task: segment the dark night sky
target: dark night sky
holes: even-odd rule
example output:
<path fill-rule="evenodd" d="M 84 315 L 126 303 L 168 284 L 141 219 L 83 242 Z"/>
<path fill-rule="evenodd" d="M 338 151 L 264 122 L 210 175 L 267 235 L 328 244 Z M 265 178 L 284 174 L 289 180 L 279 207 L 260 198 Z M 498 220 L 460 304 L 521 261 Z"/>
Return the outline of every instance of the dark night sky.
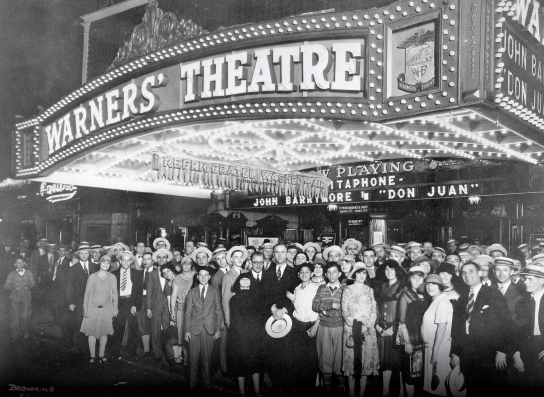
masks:
<path fill-rule="evenodd" d="M 20 115 L 25 119 L 38 114 L 37 105 L 47 107 L 80 85 L 81 79 L 81 67 L 83 40 L 83 27 L 78 24 L 80 16 L 97 9 L 97 0 L 0 0 L 0 181 L 11 175 L 11 136 L 16 120 L 15 116 Z"/>

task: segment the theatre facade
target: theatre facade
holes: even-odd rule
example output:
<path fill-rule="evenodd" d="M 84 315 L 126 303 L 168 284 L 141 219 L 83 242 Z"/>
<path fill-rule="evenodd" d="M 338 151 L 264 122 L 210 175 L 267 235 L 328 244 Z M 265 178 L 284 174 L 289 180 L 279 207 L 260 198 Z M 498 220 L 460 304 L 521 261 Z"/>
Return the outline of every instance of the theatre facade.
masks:
<path fill-rule="evenodd" d="M 142 212 L 152 219 L 157 208 L 173 205 L 176 209 L 163 217 L 169 232 L 178 237 L 205 239 L 212 245 L 223 237 L 230 243 L 254 244 L 267 237 L 302 242 L 321 240 L 327 244 L 355 237 L 369 244 L 385 241 L 429 240 L 439 245 L 459 236 L 512 246 L 544 239 L 543 195 L 544 123 L 542 65 L 544 58 L 544 25 L 539 2 L 484 0 L 434 2 L 430 0 L 373 2 L 378 6 L 367 10 L 332 9 L 207 31 L 196 22 L 162 9 L 157 1 L 149 0 L 140 22 L 105 71 L 93 76 L 84 65 L 83 84 L 37 116 L 17 124 L 14 136 L 15 177 L 44 183 L 75 185 L 100 198 L 106 190 L 125 191 L 116 198 L 115 208 L 136 222 Z M 141 235 L 125 234 L 124 239 L 150 239 L 159 233 L 159 223 L 140 223 Z M 150 206 L 150 195 L 172 198 Z M 107 205 L 90 214 L 107 212 Z M 131 203 L 125 212 L 119 202 Z M 78 229 L 75 234 L 85 235 L 89 232 Z"/>

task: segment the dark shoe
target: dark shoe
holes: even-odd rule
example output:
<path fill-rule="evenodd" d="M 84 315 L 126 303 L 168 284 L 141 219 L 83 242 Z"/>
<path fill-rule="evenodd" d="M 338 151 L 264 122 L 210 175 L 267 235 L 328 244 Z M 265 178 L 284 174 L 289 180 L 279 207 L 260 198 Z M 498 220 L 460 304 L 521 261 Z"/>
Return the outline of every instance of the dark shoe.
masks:
<path fill-rule="evenodd" d="M 104 364 L 108 364 L 109 362 L 107 358 L 105 357 L 99 357 L 100 363 Z"/>

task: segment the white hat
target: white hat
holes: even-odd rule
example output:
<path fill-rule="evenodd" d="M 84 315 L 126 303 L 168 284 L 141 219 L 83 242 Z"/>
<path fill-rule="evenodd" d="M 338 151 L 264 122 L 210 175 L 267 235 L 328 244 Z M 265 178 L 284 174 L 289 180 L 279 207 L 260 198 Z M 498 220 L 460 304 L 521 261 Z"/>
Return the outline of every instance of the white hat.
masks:
<path fill-rule="evenodd" d="M 350 245 L 356 245 L 357 247 L 357 252 L 361 251 L 362 247 L 362 243 L 359 241 L 353 238 L 349 238 L 351 239 L 347 239 L 341 247 L 344 252 L 347 253 L 347 247 Z"/>
<path fill-rule="evenodd" d="M 200 247 L 196 249 L 190 254 L 191 259 L 196 263 L 197 262 L 196 259 L 198 254 L 202 252 L 206 253 L 208 257 L 208 261 L 209 260 L 211 259 L 213 255 L 211 251 L 208 248 L 204 247 Z"/>
<path fill-rule="evenodd" d="M 385 250 L 387 254 L 390 254 L 391 252 L 395 252 L 399 254 L 404 257 L 406 254 L 405 250 L 401 247 L 396 245 L 392 245 L 390 249 L 387 249 Z"/>
<path fill-rule="evenodd" d="M 505 257 L 498 257 L 494 259 L 494 263 L 489 265 L 498 266 L 506 266 L 512 269 L 516 268 L 515 267 L 515 263 L 513 259 Z"/>
<path fill-rule="evenodd" d="M 173 259 L 173 255 L 172 254 L 169 250 L 160 248 L 162 249 L 160 249 L 156 250 L 152 255 L 152 258 L 154 262 L 155 262 L 159 261 L 157 260 L 158 255 L 164 254 L 168 255 L 167 256 L 168 261 L 171 261 Z"/>
<path fill-rule="evenodd" d="M 129 256 L 133 262 L 134 260 L 135 262 L 135 258 L 132 252 L 128 250 L 119 252 L 118 251 L 117 258 L 120 261 L 123 256 Z"/>
<path fill-rule="evenodd" d="M 275 320 L 273 316 L 269 318 L 265 326 L 266 332 L 273 338 L 281 338 L 288 334 L 292 327 L 292 322 L 291 318 L 288 314 L 284 314 L 283 318 L 280 320 Z"/>
<path fill-rule="evenodd" d="M 448 391 L 450 392 L 447 394 L 453 397 L 465 397 L 467 393 L 465 385 L 465 382 L 463 374 L 460 370 L 460 366 L 457 364 L 447 376 L 445 381 L 445 385 Z"/>
<path fill-rule="evenodd" d="M 493 244 L 486 248 L 486 254 L 490 256 L 493 251 L 500 251 L 503 255 L 501 256 L 506 257 L 507 255 L 507 250 L 500 244 Z"/>
<path fill-rule="evenodd" d="M 170 244 L 168 240 L 164 238 L 160 237 L 158 238 L 156 238 L 153 242 L 153 248 L 156 249 L 157 249 L 157 244 L 160 242 L 164 242 L 166 245 L 166 249 L 169 250 L 170 250 Z"/>
<path fill-rule="evenodd" d="M 340 255 L 340 259 L 343 259 L 344 255 L 345 257 L 345 252 L 341 247 L 337 245 L 332 245 L 334 246 L 327 247 L 323 252 L 323 257 L 327 262 L 328 260 L 328 256 L 331 251 L 338 252 Z"/>
<path fill-rule="evenodd" d="M 129 251 L 129 247 L 122 243 L 119 242 L 109 247 L 108 254 L 111 257 L 116 256 L 115 251 L 114 253 L 115 248 L 120 249 L 120 251 Z"/>
<path fill-rule="evenodd" d="M 247 249 L 243 246 L 239 245 L 241 246 L 234 246 L 228 250 L 227 255 L 226 254 L 227 263 L 232 263 L 231 257 L 233 253 L 237 251 L 241 251 L 243 254 L 243 261 L 244 261 L 248 258 L 248 254 Z"/>
<path fill-rule="evenodd" d="M 88 244 L 84 244 L 79 246 L 77 251 L 72 255 L 77 256 L 79 257 L 79 253 L 83 251 L 87 251 L 89 254 L 90 256 L 91 250 L 91 249 L 89 245 Z"/>
<path fill-rule="evenodd" d="M 321 246 L 318 244 L 314 242 L 307 242 L 303 247 L 303 251 L 306 251 L 307 248 L 312 247 L 317 251 L 315 252 L 321 252 Z"/>

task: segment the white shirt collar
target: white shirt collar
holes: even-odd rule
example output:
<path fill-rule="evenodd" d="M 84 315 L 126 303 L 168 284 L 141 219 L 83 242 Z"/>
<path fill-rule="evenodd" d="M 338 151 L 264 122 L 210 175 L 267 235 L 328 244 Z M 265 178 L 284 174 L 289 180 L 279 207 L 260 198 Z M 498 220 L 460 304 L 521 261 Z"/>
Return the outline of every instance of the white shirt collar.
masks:
<path fill-rule="evenodd" d="M 512 281 L 510 278 L 506 283 L 502 284 L 503 283 L 499 283 L 499 287 L 502 288 L 506 289 L 504 290 L 506 291 L 509 287 L 512 282 Z"/>
<path fill-rule="evenodd" d="M 16 271 L 19 273 L 17 274 L 24 275 L 26 271 L 26 269 L 22 269 L 22 274 L 18 272 L 20 271 L 16 269 Z"/>
<path fill-rule="evenodd" d="M 262 270 L 260 273 L 256 273 L 256 272 L 252 270 L 253 271 L 251 271 L 255 279 L 261 279 L 262 281 Z"/>
<path fill-rule="evenodd" d="M 475 296 L 474 298 L 475 300 L 479 292 L 483 285 L 483 284 L 480 283 L 478 286 L 472 288 L 472 292 L 473 292 Z"/>
<path fill-rule="evenodd" d="M 338 288 L 340 285 L 340 283 L 337 279 L 336 283 L 333 284 L 329 282 L 328 284 L 327 282 L 327 287 L 332 288 L 336 288 L 334 287 Z"/>
<path fill-rule="evenodd" d="M 540 301 L 540 300 L 544 294 L 544 289 L 541 290 L 541 291 L 536 294 L 531 294 L 534 300 L 536 301 Z"/>

